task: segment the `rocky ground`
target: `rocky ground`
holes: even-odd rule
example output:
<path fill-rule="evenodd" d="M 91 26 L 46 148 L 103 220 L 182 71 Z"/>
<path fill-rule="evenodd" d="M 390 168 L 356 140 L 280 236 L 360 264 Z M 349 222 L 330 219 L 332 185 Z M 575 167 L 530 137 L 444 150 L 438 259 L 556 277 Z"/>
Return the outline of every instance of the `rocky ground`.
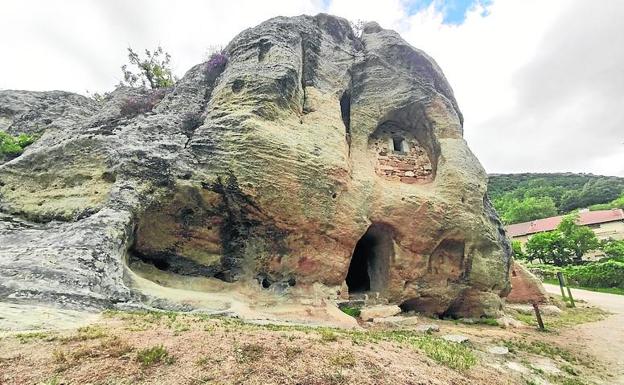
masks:
<path fill-rule="evenodd" d="M 56 322 L 53 330 L 4 331 L 0 340 L 0 384 L 351 384 L 613 384 L 617 369 L 602 363 L 586 349 L 570 346 L 569 334 L 608 316 L 601 310 L 581 304 L 580 309 L 567 309 L 559 316 L 545 316 L 548 332 L 536 331 L 529 315 L 515 314 L 522 322 L 516 327 L 502 327 L 490 319 L 454 321 L 436 320 L 418 316 L 391 317 L 389 322 L 362 322 L 354 329 L 315 328 L 302 326 L 247 323 L 231 318 L 168 312 L 108 312 L 86 320 L 67 314 L 60 316 L 66 322 L 50 317 L 54 312 L 39 312 L 40 316 Z"/>

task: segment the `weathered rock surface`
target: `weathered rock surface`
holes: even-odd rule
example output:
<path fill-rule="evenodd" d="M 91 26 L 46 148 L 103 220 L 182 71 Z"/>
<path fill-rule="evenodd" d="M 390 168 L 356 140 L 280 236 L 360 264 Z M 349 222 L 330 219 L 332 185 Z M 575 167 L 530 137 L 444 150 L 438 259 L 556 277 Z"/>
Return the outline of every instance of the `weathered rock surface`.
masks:
<path fill-rule="evenodd" d="M 378 306 L 374 306 L 362 308 L 360 314 L 360 318 L 365 321 L 370 321 L 376 318 L 383 318 L 395 316 L 401 312 L 401 310 L 398 306 L 394 305 L 382 305 Z"/>
<path fill-rule="evenodd" d="M 322 14 L 312 17 L 275 18 L 241 33 L 226 47 L 227 65 L 200 64 L 192 68 L 166 95 L 125 88 L 117 89 L 100 104 L 75 94 L 0 91 L 0 128 L 13 134 L 37 132 L 43 136 L 22 155 L 0 167 L 0 300 L 50 302 L 79 307 L 111 307 L 147 301 L 156 306 L 175 306 L 137 288 L 137 274 L 153 282 L 153 293 L 168 282 L 197 291 L 199 280 L 220 280 L 224 286 L 251 283 L 276 295 L 339 297 L 346 287 L 349 292 L 370 291 L 403 308 L 437 315 L 494 316 L 509 288 L 510 249 L 496 215 L 486 196 L 486 174 L 462 137 L 462 117 L 450 87 L 436 63 L 424 53 L 410 46 L 396 33 L 368 22 L 361 37 L 355 37 L 346 20 Z M 156 105 L 150 112 L 128 113 L 128 101 L 142 100 Z M 159 270 L 167 279 L 147 273 L 146 265 Z"/>
<path fill-rule="evenodd" d="M 544 288 L 540 280 L 523 266 L 515 261 L 512 263 L 510 282 L 511 281 L 512 288 L 506 300 L 510 303 L 544 303 L 548 302 L 548 297 Z"/>

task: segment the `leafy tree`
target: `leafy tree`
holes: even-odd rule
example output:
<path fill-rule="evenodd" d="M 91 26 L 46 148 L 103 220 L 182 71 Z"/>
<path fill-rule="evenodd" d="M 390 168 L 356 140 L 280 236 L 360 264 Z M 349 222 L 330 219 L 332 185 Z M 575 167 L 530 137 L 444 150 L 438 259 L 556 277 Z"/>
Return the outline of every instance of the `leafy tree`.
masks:
<path fill-rule="evenodd" d="M 607 257 L 611 258 L 624 257 L 624 240 L 606 240 L 601 243 L 600 247 L 605 253 Z"/>
<path fill-rule="evenodd" d="M 542 263 L 554 264 L 556 266 L 563 266 L 572 262 L 572 257 L 574 253 L 564 235 L 558 230 L 554 230 L 554 231 L 539 233 L 532 236 L 526 244 L 526 254 L 530 260 L 538 260 Z"/>
<path fill-rule="evenodd" d="M 513 256 L 516 259 L 527 259 L 527 256 L 522 249 L 522 245 L 520 241 L 515 240 L 511 240 L 511 244 Z"/>
<path fill-rule="evenodd" d="M 574 262 L 579 263 L 582 261 L 582 256 L 589 251 L 599 249 L 600 244 L 594 232 L 589 228 L 585 226 L 581 226 L 577 224 L 578 220 L 578 214 L 572 214 L 564 217 L 557 228 L 563 235 L 569 244 L 568 247 L 574 252 Z"/>
<path fill-rule="evenodd" d="M 557 211 L 556 207 L 553 201 L 550 197 L 527 197 L 523 199 L 518 199 L 507 196 L 494 201 L 494 205 L 501 215 L 503 222 L 507 224 L 524 222 L 556 215 Z"/>
<path fill-rule="evenodd" d="M 164 51 L 160 45 L 153 51 L 145 50 L 145 58 L 140 57 L 132 48 L 128 47 L 128 53 L 129 65 L 137 67 L 138 73 L 130 70 L 127 64 L 123 65 L 121 68 L 124 75 L 124 81 L 121 83 L 133 87 L 138 86 L 147 87 L 154 89 L 172 87 L 176 80 L 172 73 L 170 66 L 170 62 L 171 58 L 170 54 Z"/>

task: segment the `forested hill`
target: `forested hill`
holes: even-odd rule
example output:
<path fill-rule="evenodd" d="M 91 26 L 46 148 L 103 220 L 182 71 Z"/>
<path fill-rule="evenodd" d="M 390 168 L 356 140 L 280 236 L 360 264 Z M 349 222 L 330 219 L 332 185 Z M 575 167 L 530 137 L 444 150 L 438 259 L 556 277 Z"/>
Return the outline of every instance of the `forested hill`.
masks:
<path fill-rule="evenodd" d="M 493 203 L 502 219 L 506 224 L 523 222 L 566 213 L 578 208 L 603 209 L 624 206 L 624 178 L 589 174 L 559 173 L 523 173 L 521 174 L 490 174 L 489 179 L 488 192 Z"/>

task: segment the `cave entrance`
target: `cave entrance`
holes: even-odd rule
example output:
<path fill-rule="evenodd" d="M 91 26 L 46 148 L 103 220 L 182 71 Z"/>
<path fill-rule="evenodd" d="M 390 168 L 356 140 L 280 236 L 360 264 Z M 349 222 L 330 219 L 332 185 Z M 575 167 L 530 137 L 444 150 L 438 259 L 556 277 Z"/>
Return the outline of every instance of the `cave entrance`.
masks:
<path fill-rule="evenodd" d="M 391 230 L 385 226 L 378 224 L 372 224 L 356 245 L 351 260 L 347 276 L 346 281 L 350 294 L 372 291 L 373 292 L 383 292 L 386 288 L 390 263 L 394 255 L 394 248 Z"/>

